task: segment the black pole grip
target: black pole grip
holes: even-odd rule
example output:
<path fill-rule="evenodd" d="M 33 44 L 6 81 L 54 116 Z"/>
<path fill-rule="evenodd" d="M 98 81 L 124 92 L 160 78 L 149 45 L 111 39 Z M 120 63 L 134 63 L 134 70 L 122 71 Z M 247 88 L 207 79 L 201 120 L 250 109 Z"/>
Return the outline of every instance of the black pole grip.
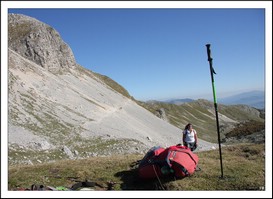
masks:
<path fill-rule="evenodd" d="M 210 44 L 206 44 L 207 50 L 208 60 L 209 62 L 212 61 L 210 48 Z"/>

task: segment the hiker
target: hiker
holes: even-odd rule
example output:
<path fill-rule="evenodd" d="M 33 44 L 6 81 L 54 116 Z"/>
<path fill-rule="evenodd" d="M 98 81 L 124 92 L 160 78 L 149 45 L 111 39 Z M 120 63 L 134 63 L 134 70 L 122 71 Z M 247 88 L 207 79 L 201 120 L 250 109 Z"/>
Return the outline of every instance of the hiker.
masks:
<path fill-rule="evenodd" d="M 183 145 L 186 146 L 192 150 L 190 151 L 194 151 L 197 148 L 198 144 L 198 142 L 197 133 L 195 129 L 193 129 L 193 127 L 191 123 L 188 123 L 185 127 L 185 128 L 182 133 L 183 133 L 182 138 Z"/>

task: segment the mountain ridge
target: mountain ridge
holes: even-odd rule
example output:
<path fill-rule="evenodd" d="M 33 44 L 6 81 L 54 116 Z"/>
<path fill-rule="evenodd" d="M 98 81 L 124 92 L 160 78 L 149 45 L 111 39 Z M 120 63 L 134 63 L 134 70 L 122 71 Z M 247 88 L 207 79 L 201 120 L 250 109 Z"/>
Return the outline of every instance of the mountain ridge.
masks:
<path fill-rule="evenodd" d="M 243 104 L 251 106 L 256 108 L 263 109 L 265 108 L 265 93 L 264 91 L 254 90 L 253 91 L 243 92 L 238 94 L 223 98 L 219 98 L 217 102 L 222 103 L 228 105 Z"/>
<path fill-rule="evenodd" d="M 252 91 L 244 92 L 226 97 L 220 98 L 217 99 L 217 102 L 226 105 L 239 105 L 239 104 L 252 106 L 252 107 L 260 109 L 264 109 L 265 107 L 265 92 L 263 91 L 258 90 L 254 90 Z M 175 99 L 171 99 L 162 101 L 154 100 L 150 100 L 146 103 L 161 102 L 173 104 L 180 105 L 184 103 L 189 102 L 195 101 L 195 99 L 187 98 L 177 98 Z M 208 101 L 212 101 L 214 100 L 210 100 Z"/>

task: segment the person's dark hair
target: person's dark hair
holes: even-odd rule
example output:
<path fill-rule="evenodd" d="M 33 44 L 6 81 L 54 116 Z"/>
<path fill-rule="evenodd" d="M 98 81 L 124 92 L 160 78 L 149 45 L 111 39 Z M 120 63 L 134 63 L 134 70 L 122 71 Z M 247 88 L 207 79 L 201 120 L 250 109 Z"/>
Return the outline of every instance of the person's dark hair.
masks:
<path fill-rule="evenodd" d="M 191 125 L 193 124 L 189 123 L 185 126 L 185 130 L 188 130 Z"/>

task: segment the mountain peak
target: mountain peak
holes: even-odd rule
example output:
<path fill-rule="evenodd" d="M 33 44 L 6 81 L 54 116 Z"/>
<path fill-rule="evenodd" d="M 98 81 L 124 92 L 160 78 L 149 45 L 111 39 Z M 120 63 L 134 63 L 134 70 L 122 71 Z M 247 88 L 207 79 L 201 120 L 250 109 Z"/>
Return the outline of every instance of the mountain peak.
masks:
<path fill-rule="evenodd" d="M 53 73 L 58 73 L 68 71 L 71 69 L 73 70 L 77 65 L 73 54 L 71 49 L 61 38 L 59 33 L 54 29 L 48 25 L 44 23 L 39 21 L 34 18 L 20 14 L 8 14 L 8 47 L 25 58 L 35 63 L 49 71 Z"/>

